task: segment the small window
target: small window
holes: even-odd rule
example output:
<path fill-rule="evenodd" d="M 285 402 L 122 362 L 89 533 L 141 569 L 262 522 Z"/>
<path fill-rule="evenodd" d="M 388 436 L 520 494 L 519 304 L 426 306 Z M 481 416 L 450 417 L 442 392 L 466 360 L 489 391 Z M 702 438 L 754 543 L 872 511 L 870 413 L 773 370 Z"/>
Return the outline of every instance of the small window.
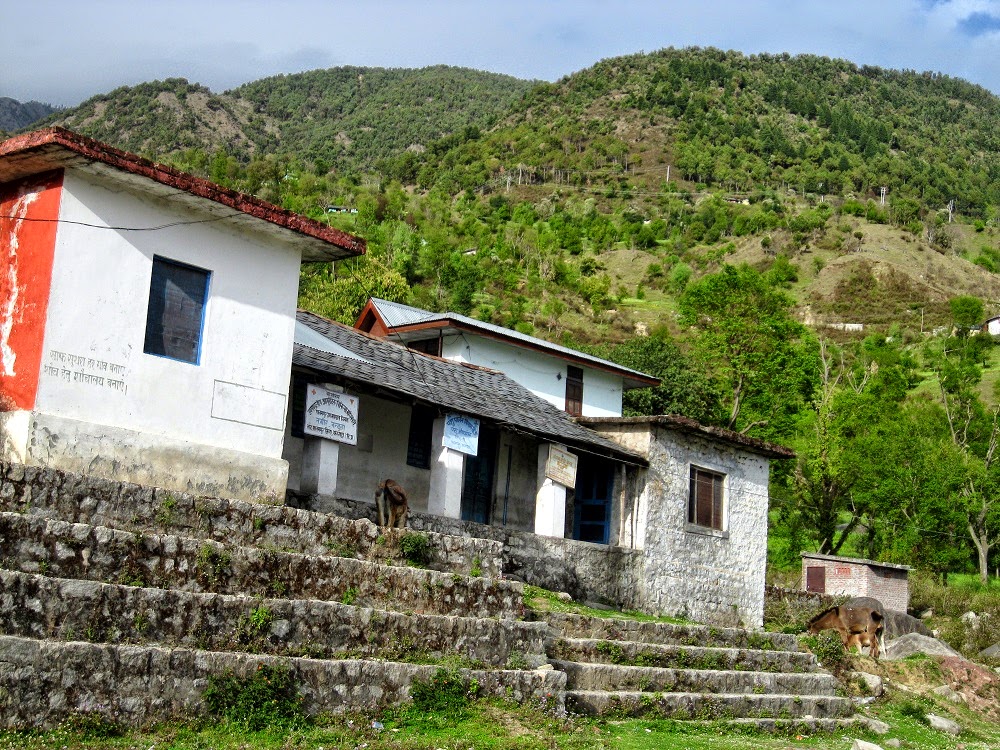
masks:
<path fill-rule="evenodd" d="M 581 416 L 583 409 L 583 372 L 582 368 L 568 365 L 567 370 L 566 384 L 565 411 L 572 416 Z"/>
<path fill-rule="evenodd" d="M 143 352 L 195 364 L 199 363 L 205 310 L 210 272 L 155 256 L 153 262 Z"/>
<path fill-rule="evenodd" d="M 441 339 L 438 337 L 410 342 L 407 347 L 412 350 L 435 356 L 441 356 Z"/>
<path fill-rule="evenodd" d="M 407 464 L 417 468 L 430 469 L 433 425 L 435 414 L 431 408 L 416 404 L 411 411 L 408 442 L 407 459 Z"/>
<path fill-rule="evenodd" d="M 725 527 L 724 520 L 724 500 L 723 491 L 725 475 L 692 466 L 690 474 L 690 492 L 688 516 L 688 523 L 714 530 L 723 531 Z"/>
<path fill-rule="evenodd" d="M 292 406 L 290 430 L 290 434 L 294 437 L 302 438 L 306 437 L 304 429 L 307 395 L 307 390 L 310 378 L 304 374 L 300 373 L 293 373 L 292 380 L 292 396 L 291 400 Z"/>

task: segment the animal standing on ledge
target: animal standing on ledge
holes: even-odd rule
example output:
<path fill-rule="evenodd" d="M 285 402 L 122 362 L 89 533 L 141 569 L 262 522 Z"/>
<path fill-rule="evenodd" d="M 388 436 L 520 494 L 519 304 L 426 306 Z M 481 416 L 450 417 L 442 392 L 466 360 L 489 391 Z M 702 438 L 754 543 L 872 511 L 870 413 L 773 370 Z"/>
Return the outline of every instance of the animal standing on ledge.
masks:
<path fill-rule="evenodd" d="M 878 610 L 869 608 L 852 608 L 836 606 L 822 612 L 810 620 L 806 630 L 811 634 L 816 634 L 825 629 L 834 629 L 838 631 L 846 652 L 856 645 L 860 654 L 864 645 L 869 647 L 871 657 L 877 661 L 881 651 L 881 640 L 884 629 L 884 616 Z"/>
<path fill-rule="evenodd" d="M 401 485 L 391 479 L 387 479 L 379 484 L 375 493 L 375 501 L 377 508 L 379 526 L 393 528 L 405 528 L 408 512 L 408 497 Z"/>

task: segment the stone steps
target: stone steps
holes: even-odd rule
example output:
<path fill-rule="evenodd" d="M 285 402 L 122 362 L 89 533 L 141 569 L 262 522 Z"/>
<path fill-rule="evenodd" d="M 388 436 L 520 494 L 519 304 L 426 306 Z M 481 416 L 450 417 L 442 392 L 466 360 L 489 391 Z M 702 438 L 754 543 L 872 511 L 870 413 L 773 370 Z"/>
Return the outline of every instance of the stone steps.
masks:
<path fill-rule="evenodd" d="M 251 546 L 314 555 L 332 555 L 406 566 L 407 562 L 400 543 L 409 532 L 402 530 L 381 530 L 367 518 L 351 519 L 284 506 L 265 505 L 236 500 L 200 497 L 160 489 L 113 483 L 98 479 L 7 464 L 0 499 L 0 512 L 10 512 L 134 532 L 166 533 L 241 546 Z M 485 577 L 500 578 L 504 545 L 498 541 L 425 531 L 428 568 L 462 574 L 476 572 Z M 39 487 L 36 478 L 46 476 L 45 490 Z"/>
<path fill-rule="evenodd" d="M 349 558 L 310 555 L 253 547 L 230 546 L 204 539 L 128 531 L 12 513 L 0 513 L 0 567 L 62 578 L 73 578 L 195 592 L 207 592 L 269 598 L 316 599 L 397 611 L 484 618 L 517 619 L 523 616 L 523 586 L 516 582 L 392 566 Z"/>
<path fill-rule="evenodd" d="M 430 680 L 437 666 L 370 660 L 325 660 L 153 646 L 52 641 L 0 635 L 0 726 L 7 728 L 34 727 L 52 728 L 74 713 L 94 713 L 127 725 L 140 725 L 205 713 L 202 695 L 211 678 L 229 675 L 248 677 L 264 665 L 288 670 L 298 685 L 303 710 L 309 715 L 355 709 L 373 709 L 407 701 L 413 680 Z M 545 701 L 561 710 L 566 676 L 553 670 L 463 670 L 464 679 L 476 680 L 481 694 L 521 701 Z"/>
<path fill-rule="evenodd" d="M 565 638 L 556 638 L 549 641 L 546 652 L 553 659 L 576 662 L 626 665 L 658 668 L 766 672 L 812 672 L 819 668 L 814 656 L 808 653 L 713 647 L 681 646 L 639 642 Z"/>
<path fill-rule="evenodd" d="M 697 692 L 669 692 L 653 693 L 637 691 L 585 691 L 569 688 L 565 696 L 566 707 L 569 712 L 589 715 L 640 716 L 679 719 L 702 719 L 709 720 L 747 718 L 847 718 L 853 713 L 853 703 L 849 698 L 784 694 L 720 694 Z"/>
<path fill-rule="evenodd" d="M 544 623 L 434 615 L 418 615 L 315 600 L 292 600 L 145 588 L 0 570 L 0 633 L 39 639 L 141 644 L 317 658 L 366 658 L 399 661 L 426 661 L 457 657 L 489 667 L 503 668 L 509 663 L 535 667 L 545 662 L 544 645 L 547 627 Z"/>
<path fill-rule="evenodd" d="M 734 628 L 725 628 L 693 624 L 677 624 L 655 621 L 643 621 L 621 618 L 603 618 L 566 613 L 545 613 L 544 620 L 565 638 L 639 642 L 650 644 L 708 647 L 724 647 L 740 649 L 787 651 L 792 652 L 800 650 L 796 637 L 790 634 L 757 632 Z"/>
<path fill-rule="evenodd" d="M 822 672 L 800 672 L 788 673 L 657 668 L 606 664 L 592 664 L 551 660 L 553 666 L 567 674 L 568 684 L 581 691 L 694 692 L 720 694 L 790 694 L 824 696 L 835 696 L 839 684 L 832 675 Z"/>
<path fill-rule="evenodd" d="M 853 714 L 853 702 L 837 695 L 839 685 L 833 676 L 821 670 L 814 656 L 801 650 L 793 636 L 699 626 L 561 614 L 544 616 L 552 631 L 545 649 L 553 666 L 567 676 L 566 708 L 572 712 L 591 715 L 648 716 L 690 720 L 750 720 L 762 722 L 797 719 L 828 722 L 820 728 L 831 728 Z"/>

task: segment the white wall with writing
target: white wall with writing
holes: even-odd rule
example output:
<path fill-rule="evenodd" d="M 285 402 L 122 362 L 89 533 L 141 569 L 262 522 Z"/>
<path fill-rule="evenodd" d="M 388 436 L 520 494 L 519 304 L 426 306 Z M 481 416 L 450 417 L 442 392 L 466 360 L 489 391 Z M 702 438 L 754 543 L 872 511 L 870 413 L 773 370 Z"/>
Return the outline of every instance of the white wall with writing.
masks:
<path fill-rule="evenodd" d="M 212 217 L 188 208 L 183 201 L 169 201 L 115 187 L 74 170 L 67 170 L 60 210 L 63 222 L 58 231 L 36 411 L 280 459 L 289 374 L 299 267 L 298 250 L 239 230 L 227 221 L 203 221 Z M 212 271 L 199 365 L 143 353 L 151 268 L 154 254 Z M 125 231 L 106 227 L 157 227 L 174 225 L 150 231 Z"/>

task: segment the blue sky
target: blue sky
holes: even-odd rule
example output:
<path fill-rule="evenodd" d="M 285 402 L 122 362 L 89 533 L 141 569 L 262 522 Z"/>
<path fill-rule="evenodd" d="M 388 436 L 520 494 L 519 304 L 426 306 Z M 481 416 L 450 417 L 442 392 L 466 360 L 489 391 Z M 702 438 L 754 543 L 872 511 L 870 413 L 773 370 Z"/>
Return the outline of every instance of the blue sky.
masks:
<path fill-rule="evenodd" d="M 579 0 L 370 0 L 197 0 L 0 0 L 0 96 L 69 106 L 119 86 L 178 76 L 219 92 L 266 76 L 343 65 L 410 67 L 446 64 L 552 81 L 608 57 L 668 47 L 707 46 L 753 52 L 811 53 L 891 68 L 935 71 L 972 81 L 1000 94 L 1000 0 L 703 0 L 699 2 L 664 0 L 603 1 Z"/>

